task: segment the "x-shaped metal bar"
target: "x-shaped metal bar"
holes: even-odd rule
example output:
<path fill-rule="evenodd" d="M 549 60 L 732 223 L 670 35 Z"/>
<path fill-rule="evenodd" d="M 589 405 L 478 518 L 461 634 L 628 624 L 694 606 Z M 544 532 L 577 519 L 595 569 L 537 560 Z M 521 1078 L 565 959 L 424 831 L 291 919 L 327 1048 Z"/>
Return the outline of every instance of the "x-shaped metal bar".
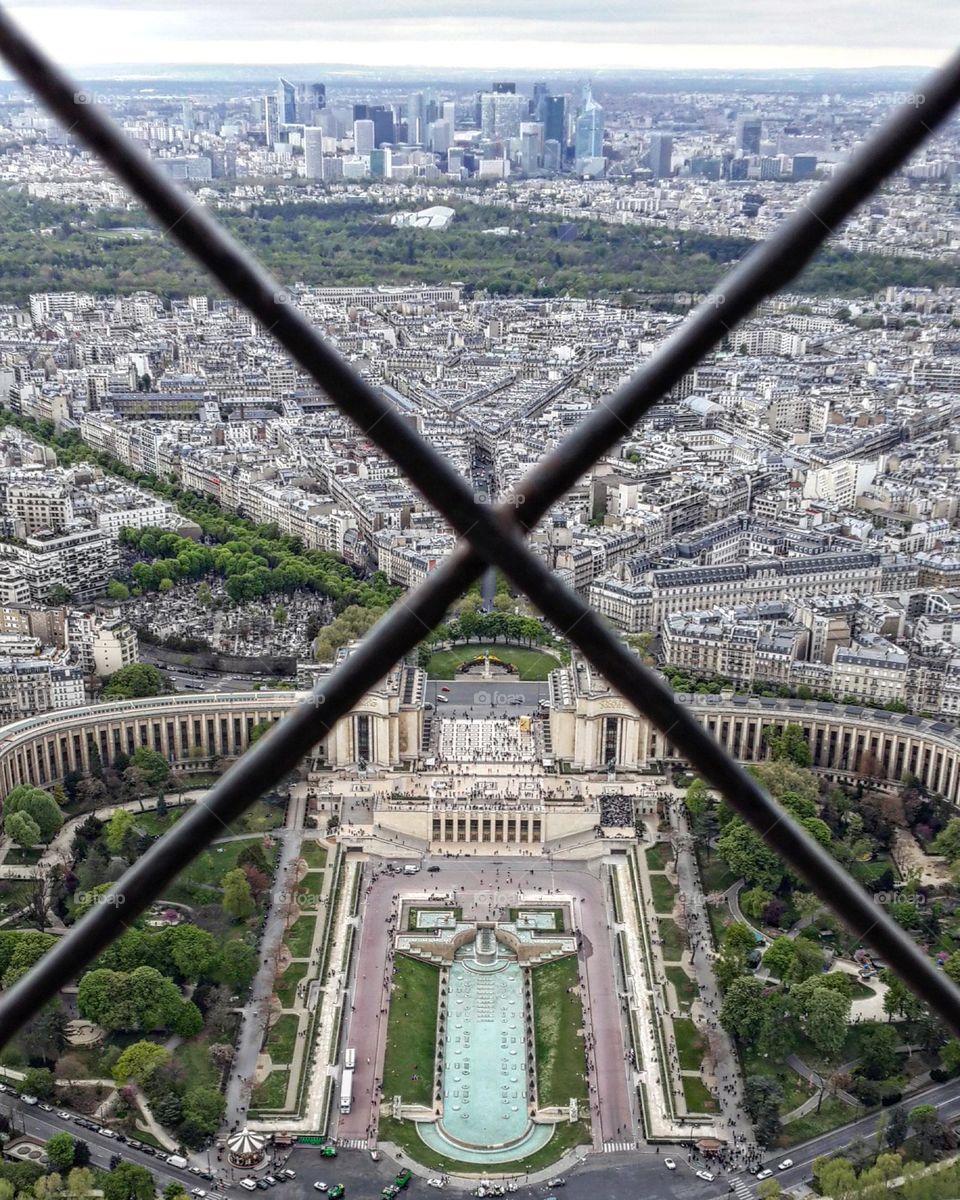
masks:
<path fill-rule="evenodd" d="M 89 144 L 143 202 L 166 230 L 211 271 L 220 284 L 250 311 L 352 421 L 386 453 L 470 545 L 462 543 L 414 593 L 395 604 L 348 660 L 222 776 L 205 798 L 125 873 L 109 894 L 112 902 L 97 906 L 0 1000 L 0 1044 L 111 942 L 222 829 L 306 755 L 387 671 L 442 619 L 451 602 L 490 564 L 498 565 L 634 707 L 648 717 L 690 762 L 859 936 L 869 941 L 912 988 L 960 1034 L 960 992 L 846 873 L 723 749 L 671 693 L 527 547 L 523 536 L 590 466 L 629 432 L 633 424 L 764 298 L 793 279 L 838 224 L 947 117 L 960 98 L 960 53 L 928 81 L 920 103 L 901 108 L 864 149 L 771 238 L 748 255 L 642 369 L 521 482 L 511 502 L 492 507 L 477 503 L 462 477 L 400 418 L 387 401 L 355 374 L 290 303 L 287 292 L 188 195 L 168 180 L 107 116 L 22 34 L 0 9 L 0 53 L 70 131 Z"/>

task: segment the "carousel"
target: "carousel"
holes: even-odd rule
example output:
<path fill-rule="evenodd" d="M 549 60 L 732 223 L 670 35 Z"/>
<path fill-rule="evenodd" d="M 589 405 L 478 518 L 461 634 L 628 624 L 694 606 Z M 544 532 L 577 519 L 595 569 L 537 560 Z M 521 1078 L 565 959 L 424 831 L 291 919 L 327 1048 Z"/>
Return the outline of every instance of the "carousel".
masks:
<path fill-rule="evenodd" d="M 245 1128 L 230 1136 L 227 1141 L 228 1158 L 231 1165 L 240 1168 L 256 1168 L 263 1163 L 265 1156 L 266 1138 Z"/>

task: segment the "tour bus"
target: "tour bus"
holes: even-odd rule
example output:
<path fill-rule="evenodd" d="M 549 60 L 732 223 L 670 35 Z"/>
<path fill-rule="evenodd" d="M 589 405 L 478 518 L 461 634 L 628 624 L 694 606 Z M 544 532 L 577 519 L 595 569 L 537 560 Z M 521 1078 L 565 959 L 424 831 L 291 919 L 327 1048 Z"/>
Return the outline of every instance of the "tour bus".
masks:
<path fill-rule="evenodd" d="M 355 1049 L 351 1048 L 346 1048 L 344 1056 L 344 1067 L 349 1070 L 354 1070 L 356 1058 Z"/>
<path fill-rule="evenodd" d="M 341 1077 L 340 1100 L 340 1113 L 345 1114 L 350 1112 L 352 1104 L 352 1099 L 353 1079 L 354 1073 L 353 1069 L 345 1068 L 342 1073 Z"/>

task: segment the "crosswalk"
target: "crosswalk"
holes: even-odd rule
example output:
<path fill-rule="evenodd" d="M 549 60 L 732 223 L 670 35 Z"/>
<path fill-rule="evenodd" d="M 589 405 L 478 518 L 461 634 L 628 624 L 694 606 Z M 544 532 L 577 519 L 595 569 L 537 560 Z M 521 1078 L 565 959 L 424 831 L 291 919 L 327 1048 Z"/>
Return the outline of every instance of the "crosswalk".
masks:
<path fill-rule="evenodd" d="M 729 1179 L 738 1200 L 753 1200 L 753 1193 L 745 1181 L 738 1176 L 734 1176 Z"/>
<path fill-rule="evenodd" d="M 605 1153 L 611 1153 L 622 1152 L 636 1149 L 636 1143 L 624 1141 L 622 1142 L 604 1142 L 601 1150 Z"/>
<path fill-rule="evenodd" d="M 367 1139 L 355 1138 L 353 1139 L 338 1139 L 337 1143 L 340 1148 L 351 1149 L 367 1149 Z"/>

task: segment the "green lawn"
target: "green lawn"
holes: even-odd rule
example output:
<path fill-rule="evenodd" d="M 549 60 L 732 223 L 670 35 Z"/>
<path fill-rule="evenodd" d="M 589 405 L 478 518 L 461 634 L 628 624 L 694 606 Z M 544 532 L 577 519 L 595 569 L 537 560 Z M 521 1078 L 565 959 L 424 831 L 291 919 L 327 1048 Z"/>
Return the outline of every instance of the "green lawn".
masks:
<path fill-rule="evenodd" d="M 579 996 L 573 991 L 578 985 L 578 966 L 576 955 L 569 955 L 544 965 L 532 968 L 535 1044 L 537 1067 L 538 1097 L 541 1106 L 566 1105 L 572 1097 L 587 1098 L 587 1088 L 583 1039 L 579 1031 L 583 1028 L 582 1005 Z"/>
<path fill-rule="evenodd" d="M 561 665 L 559 659 L 551 653 L 540 649 L 488 643 L 470 643 L 434 653 L 427 662 L 427 673 L 432 679 L 451 680 L 463 677 L 456 674 L 459 665 L 485 653 L 518 667 L 518 679 L 531 681 L 546 680 L 550 672 Z"/>
<path fill-rule="evenodd" d="M 702 1063 L 706 1047 L 706 1043 L 693 1021 L 687 1018 L 676 1018 L 673 1022 L 680 1066 L 681 1070 L 696 1070 Z"/>
<path fill-rule="evenodd" d="M 436 1050 L 436 1032 L 439 991 L 439 973 L 437 968 L 426 962 L 398 955 L 396 960 L 388 1019 L 386 1052 L 383 1079 L 384 1096 L 388 1102 L 396 1095 L 402 1095 L 405 1103 L 431 1105 L 433 1096 L 433 1079 Z"/>
<path fill-rule="evenodd" d="M 272 1070 L 261 1084 L 254 1088 L 251 1098 L 251 1105 L 253 1109 L 279 1109 L 284 1105 L 290 1076 L 289 1070 Z"/>
<path fill-rule="evenodd" d="M 670 914 L 674 908 L 676 892 L 668 877 L 664 874 L 651 874 L 649 878 L 654 906 L 656 913 Z"/>
<path fill-rule="evenodd" d="M 168 809 L 164 816 L 159 816 L 155 810 L 142 813 L 135 814 L 135 826 L 144 833 L 153 836 L 160 836 L 167 832 L 172 825 L 190 810 L 192 804 Z"/>
<path fill-rule="evenodd" d="M 284 942 L 288 948 L 293 958 L 304 958 L 309 957 L 311 949 L 316 919 L 315 915 L 309 914 L 300 917 L 288 928 L 284 936 Z"/>
<path fill-rule="evenodd" d="M 277 976 L 274 987 L 274 991 L 284 1008 L 292 1008 L 296 997 L 297 984 L 305 978 L 310 968 L 310 964 L 306 962 L 292 962 L 281 975 Z"/>
<path fill-rule="evenodd" d="M 305 860 L 310 869 L 321 869 L 325 867 L 327 859 L 327 849 L 316 840 L 304 839 L 301 846 L 300 857 Z"/>
<path fill-rule="evenodd" d="M 698 855 L 698 861 L 703 891 L 707 894 L 725 891 L 737 881 L 739 877 L 734 874 L 718 856 L 712 854 L 708 860 L 705 855 Z"/>
<path fill-rule="evenodd" d="M 36 865 L 43 852 L 43 847 L 26 847 L 12 846 L 5 854 L 3 861 L 6 865 L 29 866 Z"/>
<path fill-rule="evenodd" d="M 236 867 L 239 855 L 252 844 L 261 844 L 258 837 L 217 844 L 205 850 L 180 872 L 173 884 L 164 892 L 164 898 L 185 903 L 217 903 L 220 898 L 220 884 L 224 875 Z M 276 848 L 267 855 L 269 861 L 275 861 L 276 853 Z"/>
<path fill-rule="evenodd" d="M 799 1144 L 850 1122 L 858 1117 L 858 1112 L 835 1097 L 825 1095 L 819 1113 L 813 1112 L 785 1126 L 777 1142 L 778 1147 L 789 1148 Z"/>
<path fill-rule="evenodd" d="M 288 1065 L 292 1062 L 299 1026 L 298 1018 L 292 1014 L 283 1014 L 270 1028 L 266 1044 L 266 1049 L 274 1063 Z"/>
<path fill-rule="evenodd" d="M 659 842 L 646 850 L 646 858 L 649 871 L 662 871 L 668 863 L 673 861 L 672 847 L 669 842 Z"/>
<path fill-rule="evenodd" d="M 299 881 L 296 886 L 296 893 L 301 910 L 315 909 L 319 907 L 323 886 L 324 872 L 320 870 L 310 870 Z"/>
<path fill-rule="evenodd" d="M 666 966 L 666 974 L 669 981 L 674 985 L 680 1005 L 688 1008 L 696 999 L 698 995 L 698 988 L 696 984 L 687 973 L 684 968 L 678 965 Z"/>
<path fill-rule="evenodd" d="M 186 1078 L 190 1080 L 190 1085 L 205 1086 L 219 1090 L 221 1081 L 221 1072 L 210 1063 L 209 1054 L 210 1037 L 202 1032 L 196 1037 L 180 1044 L 174 1052 L 174 1060 L 178 1067 L 182 1067 Z"/>
<path fill-rule="evenodd" d="M 381 1117 L 378 1128 L 380 1141 L 391 1141 L 403 1150 L 405 1155 L 414 1161 L 435 1170 L 476 1176 L 483 1173 L 483 1165 L 476 1163 L 468 1163 L 442 1156 L 426 1146 L 420 1138 L 413 1121 L 396 1121 L 389 1117 Z M 568 1151 L 578 1146 L 591 1146 L 592 1135 L 589 1123 L 583 1120 L 575 1122 L 561 1122 L 554 1127 L 554 1133 L 546 1145 L 522 1161 L 504 1164 L 502 1170 L 511 1172 L 516 1175 L 540 1170 L 552 1164 Z"/>
<path fill-rule="evenodd" d="M 286 808 L 285 804 L 270 804 L 262 800 L 258 800 L 229 826 L 231 835 L 250 833 L 257 833 L 261 834 L 279 828 L 283 823 Z"/>
<path fill-rule="evenodd" d="M 709 1113 L 717 1111 L 717 1103 L 715 1097 L 697 1076 L 682 1076 L 684 1095 L 688 1111 Z"/>
<path fill-rule="evenodd" d="M 679 961 L 686 944 L 684 936 L 679 926 L 671 918 L 662 918 L 658 919 L 659 933 L 663 943 L 662 949 L 665 961 Z"/>

